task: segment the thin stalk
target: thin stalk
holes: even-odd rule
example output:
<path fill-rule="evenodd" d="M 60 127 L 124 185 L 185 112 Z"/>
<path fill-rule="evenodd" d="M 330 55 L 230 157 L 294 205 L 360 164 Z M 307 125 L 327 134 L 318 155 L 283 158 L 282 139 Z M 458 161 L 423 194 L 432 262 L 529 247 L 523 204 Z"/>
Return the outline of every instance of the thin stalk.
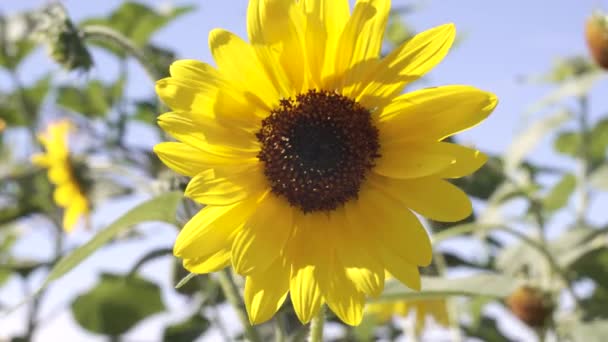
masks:
<path fill-rule="evenodd" d="M 590 168 L 591 157 L 590 152 L 590 132 L 588 119 L 589 113 L 589 100 L 588 95 L 583 95 L 578 98 L 580 110 L 578 118 L 579 120 L 579 128 L 581 136 L 581 142 L 579 154 L 578 181 L 579 180 L 578 202 L 577 211 L 577 223 L 582 224 L 585 220 L 585 216 L 589 203 L 590 196 L 588 188 L 588 179 Z"/>
<path fill-rule="evenodd" d="M 151 80 L 154 82 L 161 78 L 160 74 L 153 63 L 146 57 L 142 49 L 136 45 L 128 38 L 123 35 L 119 32 L 105 26 L 95 25 L 88 25 L 80 28 L 83 40 L 94 40 L 108 42 L 117 46 L 125 50 L 129 54 L 135 58 L 144 69 Z"/>
<path fill-rule="evenodd" d="M 226 297 L 235 310 L 244 329 L 246 337 L 252 342 L 261 342 L 262 340 L 258 332 L 250 323 L 237 287 L 232 277 L 227 269 L 218 272 L 218 280 Z"/>
<path fill-rule="evenodd" d="M 326 306 L 322 305 L 318 313 L 312 320 L 310 325 L 310 329 L 309 342 L 323 342 L 323 335 L 325 315 L 325 307 Z"/>
<path fill-rule="evenodd" d="M 285 320 L 284 315 L 282 312 L 278 312 L 275 316 L 275 341 L 278 342 L 286 342 L 287 338 L 286 330 L 285 327 L 286 323 Z"/>
<path fill-rule="evenodd" d="M 448 311 L 449 324 L 452 331 L 452 341 L 457 342 L 462 342 L 462 336 L 460 332 L 460 328 L 458 314 L 458 309 L 453 299 L 446 298 L 446 303 Z M 447 264 L 444 256 L 440 253 L 435 253 L 434 258 L 435 264 L 437 267 L 439 277 L 440 276 L 444 276 L 446 272 L 447 268 Z"/>
<path fill-rule="evenodd" d="M 529 237 L 522 233 L 507 226 L 501 225 L 495 225 L 493 230 L 499 230 L 512 235 L 539 252 L 548 262 L 551 268 L 560 278 L 560 280 L 564 282 L 566 289 L 573 298 L 579 308 L 581 303 L 580 299 L 573 289 L 567 272 L 562 268 L 552 254 L 547 249 L 544 245 L 536 240 Z M 450 233 L 446 233 L 450 230 L 438 233 L 434 237 L 434 244 L 454 236 L 475 231 L 475 230 L 479 229 L 479 226 L 473 225 L 468 225 L 458 228 L 458 234 Z"/>

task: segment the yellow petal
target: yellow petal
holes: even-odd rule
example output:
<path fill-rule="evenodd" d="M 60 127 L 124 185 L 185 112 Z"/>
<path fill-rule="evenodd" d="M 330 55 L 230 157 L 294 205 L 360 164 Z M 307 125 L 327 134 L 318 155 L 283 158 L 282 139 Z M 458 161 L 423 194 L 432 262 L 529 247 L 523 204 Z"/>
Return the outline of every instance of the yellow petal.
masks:
<path fill-rule="evenodd" d="M 362 186 L 359 195 L 359 200 L 346 203 L 346 214 L 351 216 L 351 221 L 357 220 L 368 225 L 368 231 L 386 248 L 400 255 L 411 264 L 425 266 L 430 263 L 432 256 L 432 246 L 427 232 L 414 214 L 399 202 L 385 194 L 368 182 Z"/>
<path fill-rule="evenodd" d="M 338 217 L 339 221 L 332 220 L 334 227 L 339 228 L 338 237 L 335 242 L 336 246 L 336 254 L 339 262 L 345 269 L 346 275 L 355 285 L 358 291 L 365 293 L 372 296 L 378 296 L 382 291 L 384 287 L 384 269 L 379 261 L 379 257 L 377 253 L 377 244 L 368 238 L 365 229 L 369 227 L 364 227 L 358 222 L 351 222 L 346 215 L 344 207 L 331 212 L 332 219 Z"/>
<path fill-rule="evenodd" d="M 377 187 L 394 198 L 400 201 L 407 207 L 428 218 L 439 221 L 449 222 L 453 222 L 461 220 L 469 216 L 472 211 L 471 201 L 463 191 L 450 183 L 434 176 L 421 178 L 404 180 L 390 179 L 385 177 L 374 175 L 370 175 L 368 181 L 373 183 Z"/>
<path fill-rule="evenodd" d="M 461 153 L 461 146 L 442 142 L 425 143 L 408 141 L 386 141 L 380 143 L 380 158 L 376 159 L 376 165 L 373 171 L 384 176 L 401 179 L 416 178 L 437 174 L 456 162 L 458 157 Z"/>
<path fill-rule="evenodd" d="M 350 16 L 349 4 L 347 0 L 304 0 L 299 2 L 303 7 L 306 17 L 306 31 L 305 36 L 308 61 L 313 84 L 320 88 L 326 88 L 322 81 L 326 77 L 334 73 L 334 65 L 335 55 L 339 49 L 333 48 L 336 46 L 340 36 Z"/>
<path fill-rule="evenodd" d="M 315 271 L 315 266 L 310 264 L 306 265 L 294 265 L 291 272 L 290 287 L 290 295 L 295 312 L 299 320 L 304 324 L 308 323 L 319 311 L 323 303 L 323 299 Z"/>
<path fill-rule="evenodd" d="M 457 133 L 475 126 L 489 115 L 498 103 L 495 95 L 473 87 L 456 85 L 424 89 L 408 93 L 398 97 L 393 102 L 383 109 L 379 117 L 378 129 L 382 131 L 384 135 L 397 139 L 406 134 L 408 139 L 417 140 L 440 140 Z"/>
<path fill-rule="evenodd" d="M 382 250 L 382 256 L 387 272 L 402 283 L 412 289 L 417 291 L 421 291 L 421 279 L 418 267 L 409 263 L 396 253 L 389 250 Z"/>
<path fill-rule="evenodd" d="M 270 109 L 260 99 L 247 93 L 228 80 L 215 69 L 201 62 L 190 60 L 174 62 L 170 68 L 171 76 L 157 81 L 156 86 L 156 91 L 162 101 L 175 111 L 190 113 L 192 120 L 204 125 L 210 120 L 215 120 L 219 124 L 223 124 L 232 127 L 241 127 L 245 129 L 254 129 L 258 122 L 257 116 L 265 116 Z"/>
<path fill-rule="evenodd" d="M 165 165 L 180 174 L 192 177 L 208 169 L 219 166 L 234 167 L 241 167 L 245 165 L 254 165 L 260 161 L 255 157 L 244 159 L 240 158 L 237 154 L 231 156 L 224 153 L 219 155 L 210 151 L 203 151 L 186 144 L 175 142 L 163 142 L 154 146 L 154 151 Z"/>
<path fill-rule="evenodd" d="M 215 253 L 220 250 L 230 248 L 233 240 L 247 218 L 255 209 L 255 199 L 242 202 L 229 206 L 207 206 L 201 210 L 187 222 L 178 235 L 174 247 L 174 255 L 181 258 L 192 259 L 198 258 Z"/>
<path fill-rule="evenodd" d="M 246 169 L 244 171 L 231 173 L 227 172 L 223 172 L 218 169 L 210 169 L 200 173 L 190 180 L 185 191 L 186 196 L 202 204 L 217 206 L 231 205 L 253 196 L 258 196 L 268 187 L 263 172 L 262 165 L 257 165 Z"/>
<path fill-rule="evenodd" d="M 275 52 L 277 60 L 294 90 L 297 94 L 302 91 L 310 74 L 307 61 L 307 52 L 304 46 L 306 18 L 302 7 L 292 0 L 251 0 L 249 6 L 248 31 L 251 43 L 255 46 L 266 46 Z"/>
<path fill-rule="evenodd" d="M 66 209 L 64 213 L 63 222 L 64 231 L 68 232 L 72 231 L 82 216 L 88 214 L 88 205 L 86 200 L 80 196 L 72 197 L 72 202 Z"/>
<path fill-rule="evenodd" d="M 417 79 L 433 68 L 445 57 L 455 38 L 455 29 L 453 24 L 445 24 L 418 34 L 385 57 L 378 64 L 374 72 L 374 81 L 370 82 L 357 100 L 368 108 L 381 108 L 388 104 L 392 99 L 400 94 L 406 85 Z"/>
<path fill-rule="evenodd" d="M 477 150 L 458 145 L 453 145 L 459 148 L 454 148 L 452 152 L 455 157 L 455 162 L 450 165 L 446 168 L 438 172 L 435 176 L 443 178 L 460 178 L 472 174 L 484 165 L 488 159 L 487 155 Z"/>
<path fill-rule="evenodd" d="M 222 29 L 213 29 L 209 35 L 209 44 L 211 52 L 220 72 L 227 80 L 236 84 L 246 91 L 247 97 L 255 101 L 263 102 L 268 108 L 273 108 L 280 98 L 276 89 L 264 72 L 264 69 L 251 45 L 232 33 Z"/>
<path fill-rule="evenodd" d="M 210 118 L 206 120 L 194 121 L 191 113 L 183 112 L 169 112 L 163 114 L 158 117 L 158 123 L 161 128 L 178 140 L 196 148 L 206 150 L 210 145 L 215 149 L 224 149 L 228 151 L 235 151 L 246 153 L 257 154 L 260 148 L 259 144 L 255 137 L 255 133 L 245 130 L 242 126 L 236 125 L 227 126 L 222 124 L 217 120 Z"/>
<path fill-rule="evenodd" d="M 183 264 L 184 268 L 190 272 L 198 274 L 204 274 L 218 271 L 226 267 L 230 264 L 230 257 L 231 255 L 230 248 L 228 247 L 216 251 L 202 257 L 195 258 L 191 259 L 184 259 Z"/>
<path fill-rule="evenodd" d="M 53 193 L 53 199 L 59 206 L 64 207 L 68 207 L 72 202 L 76 196 L 80 196 L 78 188 L 74 184 L 70 183 L 66 183 L 56 187 L 55 191 Z"/>
<path fill-rule="evenodd" d="M 346 86 L 352 86 L 362 80 L 362 75 L 367 75 L 370 70 L 369 65 L 370 61 L 375 61 L 379 55 L 383 40 L 383 36 L 390 9 L 390 0 L 359 0 L 356 3 L 353 13 L 345 27 L 340 38 L 338 51 L 335 60 L 335 75 L 341 81 L 335 86 L 340 89 Z M 344 89 L 343 94 L 350 97 L 351 93 L 348 89 Z"/>
<path fill-rule="evenodd" d="M 359 292 L 351 280 L 346 275 L 344 266 L 338 262 L 334 261 L 333 265 L 329 269 L 329 276 L 320 278 L 327 280 L 320 283 L 326 301 L 331 310 L 344 322 L 352 326 L 359 325 L 362 319 L 365 300 L 363 293 Z"/>
<path fill-rule="evenodd" d="M 268 193 L 257 205 L 255 211 L 249 218 L 237 236 L 233 244 L 232 251 L 232 263 L 236 272 L 242 275 L 248 275 L 262 271 L 268 267 L 283 251 L 285 244 L 290 236 L 293 229 L 293 209 L 284 198 L 277 198 L 274 194 Z"/>
<path fill-rule="evenodd" d="M 319 278 L 327 276 L 326 262 L 328 254 L 332 255 L 333 251 L 324 248 L 328 245 L 327 217 L 323 214 L 313 213 L 306 214 L 296 211 L 294 215 L 294 222 L 295 226 L 294 233 L 287 245 L 287 255 L 292 264 L 290 286 L 290 295 L 295 312 L 302 324 L 308 323 L 318 312 L 324 301 L 319 285 Z"/>
<path fill-rule="evenodd" d="M 57 163 L 59 164 L 48 169 L 48 177 L 50 181 L 54 184 L 60 184 L 64 183 L 69 182 L 72 178 L 70 170 L 70 166 L 66 160 L 65 164 L 64 162 Z"/>
<path fill-rule="evenodd" d="M 289 289 L 290 271 L 289 267 L 282 258 L 277 258 L 265 271 L 251 274 L 246 279 L 244 293 L 244 299 L 249 318 L 251 324 L 260 324 L 270 319 L 281 307 L 287 295 Z"/>

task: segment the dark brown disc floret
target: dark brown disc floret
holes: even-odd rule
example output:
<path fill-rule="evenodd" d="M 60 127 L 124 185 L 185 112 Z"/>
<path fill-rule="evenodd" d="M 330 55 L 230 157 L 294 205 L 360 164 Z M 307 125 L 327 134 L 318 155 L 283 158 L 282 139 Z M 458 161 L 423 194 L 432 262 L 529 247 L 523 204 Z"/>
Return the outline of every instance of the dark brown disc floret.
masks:
<path fill-rule="evenodd" d="M 262 127 L 256 135 L 262 146 L 258 157 L 264 164 L 264 172 L 274 193 L 285 198 L 291 205 L 299 208 L 305 213 L 317 211 L 332 211 L 349 200 L 356 198 L 367 173 L 374 165 L 374 161 L 379 155 L 378 130 L 373 126 L 370 112 L 358 103 L 335 92 L 312 90 L 292 98 L 280 100 L 280 104 L 262 123 Z"/>

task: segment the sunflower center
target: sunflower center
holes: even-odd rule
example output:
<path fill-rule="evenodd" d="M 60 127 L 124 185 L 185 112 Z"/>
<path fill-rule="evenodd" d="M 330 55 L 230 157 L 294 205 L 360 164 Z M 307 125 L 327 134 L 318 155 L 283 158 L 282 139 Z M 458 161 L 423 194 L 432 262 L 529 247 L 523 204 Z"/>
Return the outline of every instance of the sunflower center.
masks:
<path fill-rule="evenodd" d="M 262 127 L 256 135 L 262 146 L 257 158 L 264 163 L 264 171 L 274 193 L 287 199 L 290 204 L 299 208 L 305 213 L 317 211 L 332 211 L 349 200 L 356 198 L 361 184 L 367 173 L 374 165 L 374 159 L 379 157 L 378 131 L 372 124 L 370 112 L 355 101 L 333 92 L 310 90 L 293 98 L 281 100 L 279 105 L 262 123 Z"/>

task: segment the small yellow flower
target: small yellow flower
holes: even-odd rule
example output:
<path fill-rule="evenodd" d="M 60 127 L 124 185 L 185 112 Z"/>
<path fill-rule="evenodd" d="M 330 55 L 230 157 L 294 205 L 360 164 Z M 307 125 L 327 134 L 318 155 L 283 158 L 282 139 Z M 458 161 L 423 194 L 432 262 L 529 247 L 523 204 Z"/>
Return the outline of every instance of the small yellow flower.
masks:
<path fill-rule="evenodd" d="M 390 319 L 393 315 L 403 316 L 407 316 L 411 311 L 415 311 L 416 317 L 415 331 L 419 336 L 425 325 L 427 317 L 431 317 L 439 324 L 445 327 L 449 326 L 449 315 L 447 309 L 446 301 L 443 297 L 439 299 L 403 300 L 399 301 L 369 304 L 365 309 L 366 314 L 371 315 L 380 322 L 385 322 Z"/>
<path fill-rule="evenodd" d="M 88 221 L 89 209 L 89 203 L 85 194 L 85 185 L 81 174 L 84 170 L 77 170 L 77 166 L 74 160 L 70 157 L 70 153 L 68 147 L 68 134 L 72 124 L 67 119 L 49 124 L 46 131 L 38 135 L 39 140 L 47 152 L 32 156 L 32 162 L 36 165 L 48 169 L 48 177 L 51 183 L 55 185 L 55 189 L 53 195 L 54 200 L 58 206 L 65 209 L 63 220 L 63 225 L 64 231 L 71 232 L 82 216 Z"/>
<path fill-rule="evenodd" d="M 494 95 L 469 86 L 456 85 L 425 89 L 401 94 L 405 87 L 437 65 L 446 55 L 456 35 L 451 23 L 421 33 L 383 58 L 379 56 L 390 7 L 390 0 L 358 0 L 351 14 L 347 0 L 250 0 L 247 17 L 248 42 L 225 30 L 215 29 L 209 34 L 209 45 L 217 67 L 193 60 L 181 60 L 171 64 L 169 77 L 156 82 L 157 95 L 174 111 L 159 116 L 159 126 L 179 141 L 159 143 L 154 150 L 165 164 L 180 174 L 192 177 L 184 194 L 206 206 L 182 228 L 174 247 L 174 255 L 183 259 L 185 268 L 194 273 L 210 273 L 232 265 L 236 272 L 246 277 L 244 298 L 251 322 L 260 323 L 272 318 L 289 293 L 299 320 L 309 322 L 325 302 L 343 322 L 356 326 L 361 320 L 366 296 L 377 296 L 383 291 L 385 270 L 412 289 L 421 289 L 418 267 L 430 264 L 432 253 L 430 239 L 414 212 L 439 221 L 458 221 L 472 213 L 469 197 L 445 179 L 462 177 L 476 171 L 486 160 L 486 156 L 475 150 L 441 140 L 477 124 L 488 116 L 498 102 Z"/>
<path fill-rule="evenodd" d="M 0 132 L 3 132 L 6 127 L 6 122 L 4 120 L 0 119 Z"/>

